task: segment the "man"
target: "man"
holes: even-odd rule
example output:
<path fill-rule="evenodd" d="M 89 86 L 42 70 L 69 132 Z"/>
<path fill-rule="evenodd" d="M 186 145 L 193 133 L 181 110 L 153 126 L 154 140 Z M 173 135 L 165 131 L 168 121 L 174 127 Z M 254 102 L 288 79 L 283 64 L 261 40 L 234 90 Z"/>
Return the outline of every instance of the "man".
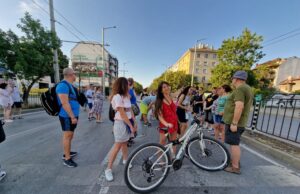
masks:
<path fill-rule="evenodd" d="M 140 104 L 140 109 L 144 123 L 144 126 L 151 126 L 151 124 L 148 120 L 148 115 L 149 109 L 150 111 L 152 107 L 155 103 L 156 99 L 156 95 L 152 96 L 148 96 L 144 97 Z"/>
<path fill-rule="evenodd" d="M 87 90 L 86 92 L 86 96 L 88 100 L 89 113 L 88 114 L 88 119 L 90 122 L 93 118 L 93 114 L 92 110 L 93 106 L 93 101 L 94 91 L 92 85 L 89 85 Z"/>
<path fill-rule="evenodd" d="M 253 100 L 253 95 L 250 87 L 246 83 L 247 77 L 247 73 L 244 71 L 236 71 L 232 78 L 232 84 L 235 89 L 228 97 L 227 101 L 225 105 L 224 114 L 223 118 L 225 125 L 225 142 L 230 145 L 231 159 L 232 157 L 231 165 L 223 170 L 233 173 L 240 174 L 240 157 L 241 153 L 239 143 L 240 145 L 240 140 L 241 136 L 245 129 L 249 114 L 251 105 Z"/>
<path fill-rule="evenodd" d="M 78 152 L 71 152 L 71 143 L 73 138 L 75 127 L 76 129 L 79 115 L 79 110 L 80 106 L 77 100 L 76 94 L 72 84 L 76 79 L 75 73 L 73 69 L 69 68 L 66 68 L 63 70 L 64 80 L 59 83 L 56 88 L 56 92 L 58 96 L 58 102 L 62 107 L 60 111 L 59 116 L 60 121 L 63 132 L 63 147 L 64 151 L 63 160 L 63 164 L 69 167 L 77 167 L 77 165 L 72 159 L 72 157 L 76 156 Z"/>

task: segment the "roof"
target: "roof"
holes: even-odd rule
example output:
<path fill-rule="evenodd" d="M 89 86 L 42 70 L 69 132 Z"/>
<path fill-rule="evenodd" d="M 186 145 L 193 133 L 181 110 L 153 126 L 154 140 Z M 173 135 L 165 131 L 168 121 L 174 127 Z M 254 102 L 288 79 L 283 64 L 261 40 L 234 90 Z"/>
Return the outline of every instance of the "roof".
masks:
<path fill-rule="evenodd" d="M 275 68 L 280 66 L 286 59 L 280 58 L 275 58 L 275 59 L 267 61 L 263 63 L 259 64 L 257 64 L 255 68 L 259 67 L 260 66 L 265 66 L 265 65 L 269 67 L 273 67 Z"/>
<path fill-rule="evenodd" d="M 287 79 L 285 80 L 280 82 L 279 85 L 285 85 L 295 81 L 300 81 L 300 77 L 293 77 L 289 79 Z"/>

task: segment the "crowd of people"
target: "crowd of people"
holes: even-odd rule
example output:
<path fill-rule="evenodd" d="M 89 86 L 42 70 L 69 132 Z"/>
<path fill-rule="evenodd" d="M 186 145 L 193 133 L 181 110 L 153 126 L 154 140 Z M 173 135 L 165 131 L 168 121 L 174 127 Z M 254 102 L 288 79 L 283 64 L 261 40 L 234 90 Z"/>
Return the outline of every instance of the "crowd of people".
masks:
<path fill-rule="evenodd" d="M 205 92 L 204 88 L 188 86 L 181 89 L 178 96 L 174 97 L 170 84 L 165 81 L 161 82 L 156 90 L 149 93 L 145 89 L 141 95 L 140 105 L 138 105 L 137 95 L 134 90 L 134 80 L 130 78 L 119 77 L 113 84 L 112 89 L 112 93 L 108 98 L 114 112 L 113 123 L 113 128 L 114 144 L 109 156 L 108 164 L 105 173 L 106 181 L 113 181 L 113 164 L 118 152 L 122 151 L 123 164 L 126 163 L 128 156 L 128 148 L 133 140 L 137 135 L 138 131 L 137 117 L 139 116 L 144 126 L 152 126 L 148 118 L 149 113 L 159 121 L 159 128 L 167 128 L 170 141 L 175 140 L 183 136 L 189 126 L 192 117 L 197 117 L 200 121 L 201 125 L 209 131 L 217 140 L 230 145 L 231 159 L 230 165 L 224 170 L 233 173 L 240 174 L 240 138 L 245 129 L 246 124 L 253 96 L 251 89 L 246 83 L 247 75 L 246 71 L 238 71 L 233 75 L 231 86 L 225 84 L 221 86 L 212 88 L 212 92 Z M 75 72 L 70 68 L 63 69 L 64 79 L 56 87 L 57 99 L 60 106 L 59 117 L 63 134 L 62 142 L 63 144 L 63 164 L 69 167 L 77 167 L 77 163 L 73 159 L 78 153 L 71 150 L 72 141 L 79 117 L 80 111 L 80 105 L 76 94 L 77 90 L 73 85 L 76 79 Z M 89 85 L 84 90 L 87 101 L 85 108 L 88 107 L 88 121 L 95 119 L 97 123 L 103 122 L 102 118 L 103 106 L 105 98 L 102 92 L 102 88 Z M 14 87 L 6 84 L 0 84 L 0 102 L 4 110 L 4 116 L 6 121 L 10 122 L 11 114 L 11 108 L 13 104 L 17 107 L 18 103 L 13 102 L 20 102 Z M 164 130 L 159 130 L 159 143 L 165 145 L 167 141 Z M 176 152 L 175 146 L 172 151 Z M 15 94 L 15 98 L 11 97 Z"/>

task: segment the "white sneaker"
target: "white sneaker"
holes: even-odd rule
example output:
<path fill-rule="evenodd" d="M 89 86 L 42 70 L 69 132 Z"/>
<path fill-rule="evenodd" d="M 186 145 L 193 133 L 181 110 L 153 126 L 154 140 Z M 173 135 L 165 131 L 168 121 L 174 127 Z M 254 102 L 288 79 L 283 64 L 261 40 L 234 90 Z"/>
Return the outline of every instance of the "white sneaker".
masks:
<path fill-rule="evenodd" d="M 113 181 L 113 177 L 112 170 L 111 169 L 107 169 L 106 168 L 105 173 L 106 180 L 110 182 L 111 181 Z"/>
<path fill-rule="evenodd" d="M 4 121 L 7 123 L 10 123 L 14 121 L 10 119 L 8 119 Z"/>
<path fill-rule="evenodd" d="M 6 176 L 6 172 L 2 170 L 0 172 L 0 181 Z"/>

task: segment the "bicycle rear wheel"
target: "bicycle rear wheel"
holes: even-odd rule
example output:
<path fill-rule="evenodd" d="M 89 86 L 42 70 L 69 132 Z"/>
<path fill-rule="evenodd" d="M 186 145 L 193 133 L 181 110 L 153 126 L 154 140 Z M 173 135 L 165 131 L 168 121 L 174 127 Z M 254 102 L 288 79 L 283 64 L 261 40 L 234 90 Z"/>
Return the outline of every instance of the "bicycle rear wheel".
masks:
<path fill-rule="evenodd" d="M 230 155 L 226 147 L 220 142 L 212 138 L 204 136 L 202 140 L 198 137 L 195 137 L 190 140 L 187 146 L 186 151 L 186 152 L 190 158 L 193 164 L 202 169 L 209 171 L 215 171 L 222 170 L 227 167 L 230 161 Z"/>
<path fill-rule="evenodd" d="M 163 183 L 169 172 L 169 168 L 168 166 L 171 160 L 169 154 L 165 152 L 166 148 L 160 144 L 154 143 L 148 143 L 137 148 L 129 157 L 125 166 L 125 182 L 130 189 L 135 192 L 140 193 L 147 193 L 152 191 L 159 187 Z"/>

